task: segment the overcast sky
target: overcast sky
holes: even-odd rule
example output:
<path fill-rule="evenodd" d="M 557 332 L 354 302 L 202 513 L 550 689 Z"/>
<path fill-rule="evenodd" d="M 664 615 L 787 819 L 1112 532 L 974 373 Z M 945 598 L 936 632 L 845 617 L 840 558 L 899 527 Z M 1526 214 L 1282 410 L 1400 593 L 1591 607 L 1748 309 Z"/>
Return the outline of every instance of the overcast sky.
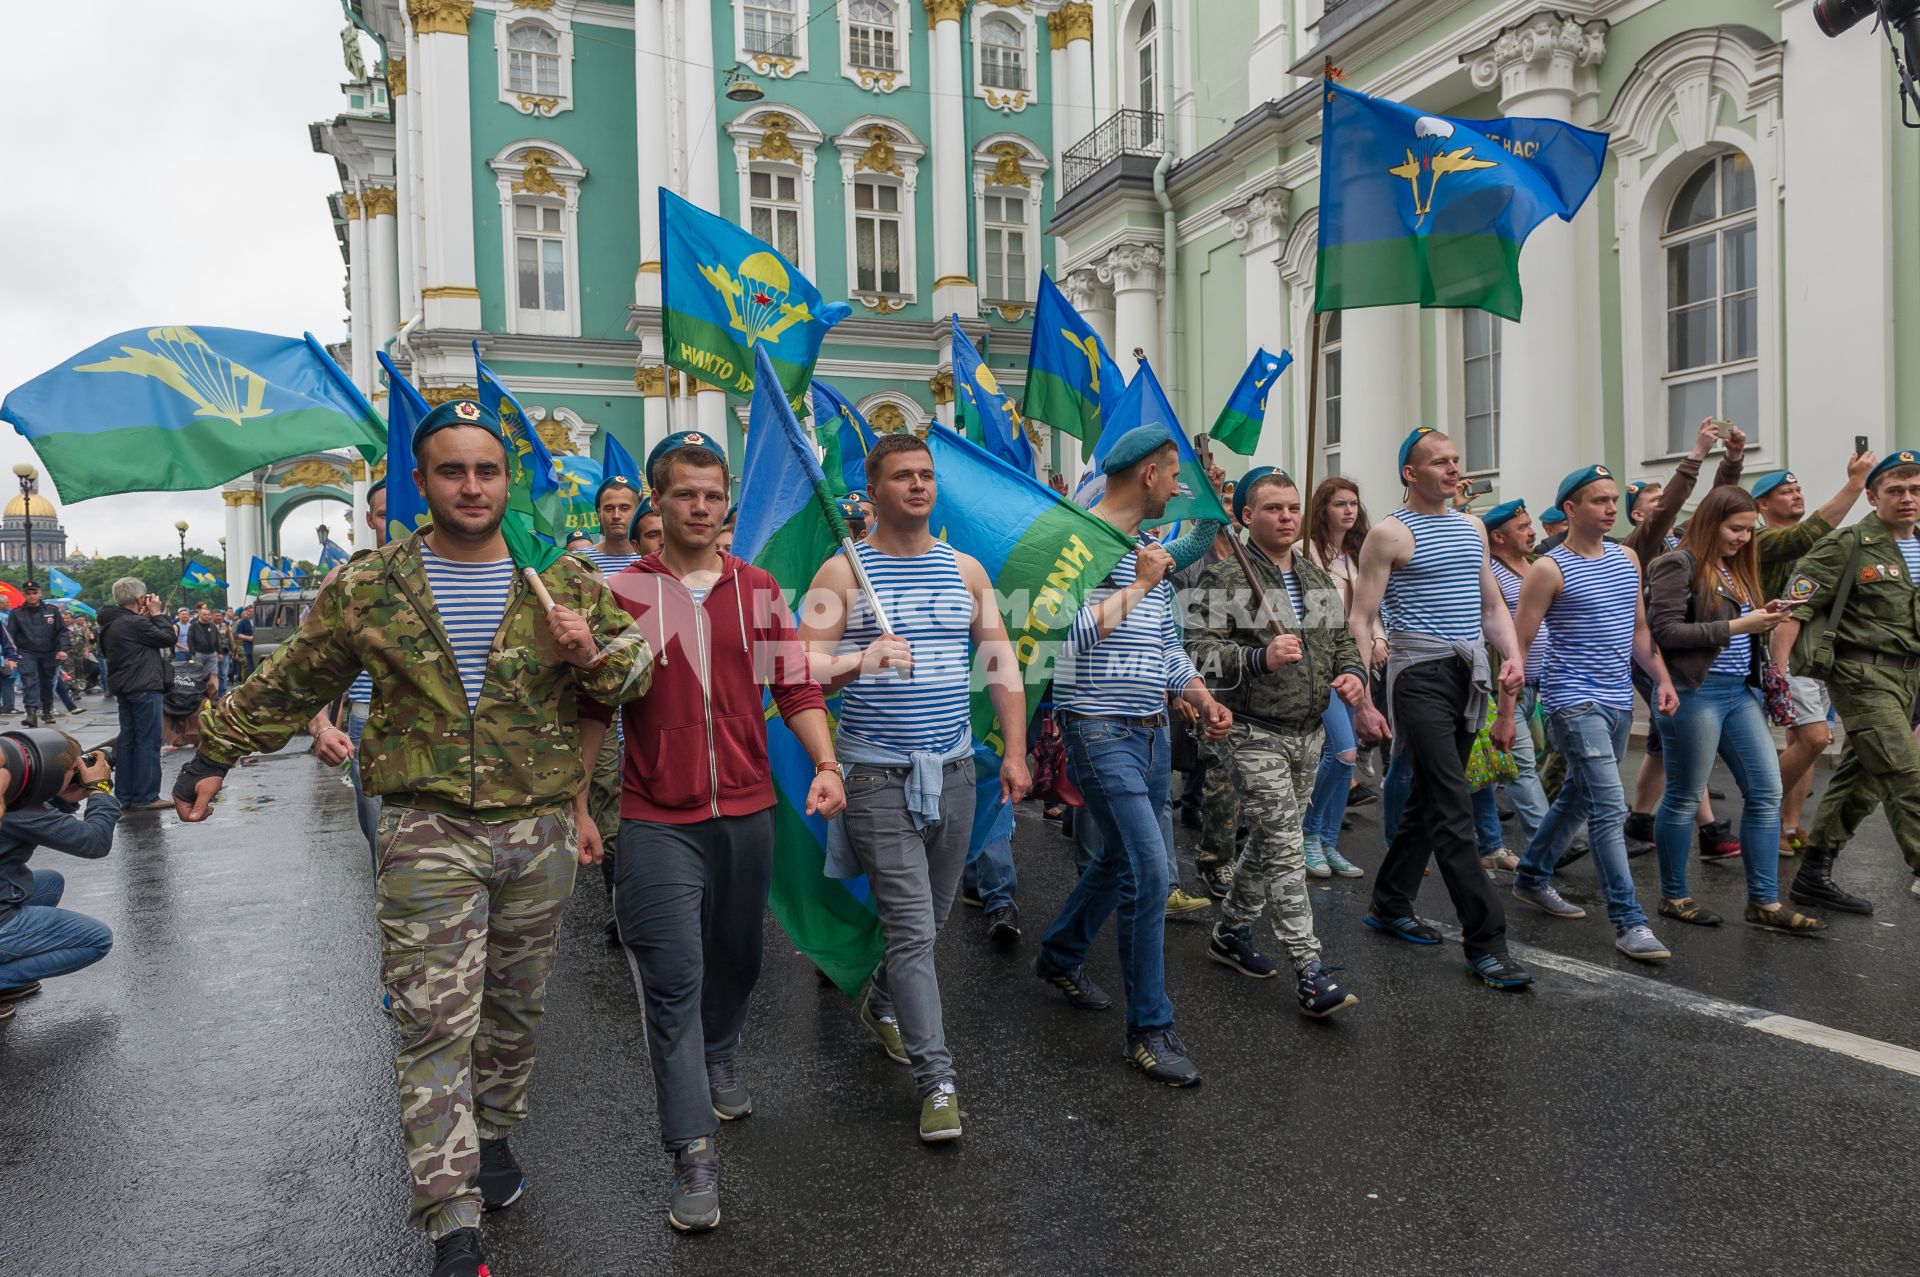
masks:
<path fill-rule="evenodd" d="M 345 108 L 338 0 L 210 0 L 165 4 L 131 0 L 63 0 L 53 5 L 7 6 L 8 90 L 15 107 L 7 138 L 8 193 L 0 201 L 0 395 L 114 332 L 165 324 L 223 326 L 338 341 L 345 336 L 344 272 L 324 200 L 339 184 L 331 158 L 312 152 L 306 127 Z M 155 554 L 176 549 L 175 520 L 189 521 L 189 542 L 213 550 L 224 531 L 224 508 L 217 493 L 139 493 L 66 504 L 44 476 L 42 491 L 57 503 L 70 543 L 93 553 Z M 291 515 L 285 548 L 297 557 L 315 558 L 314 524 L 344 527 L 347 512 L 335 503 L 314 503 Z M 17 492 L 11 466 L 39 460 L 9 425 L 0 428 L 0 493 Z"/>

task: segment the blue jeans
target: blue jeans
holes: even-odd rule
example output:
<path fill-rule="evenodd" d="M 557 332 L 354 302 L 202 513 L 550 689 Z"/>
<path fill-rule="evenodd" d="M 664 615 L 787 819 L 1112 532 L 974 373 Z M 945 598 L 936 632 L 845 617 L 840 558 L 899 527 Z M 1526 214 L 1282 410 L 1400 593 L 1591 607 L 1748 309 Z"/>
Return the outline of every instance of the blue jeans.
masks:
<path fill-rule="evenodd" d="M 1524 842 L 1531 843 L 1548 810 L 1548 801 L 1537 773 L 1537 759 L 1530 721 L 1537 698 L 1536 690 L 1524 690 L 1516 706 L 1516 735 L 1513 753 L 1518 773 L 1515 781 L 1504 787 L 1520 824 Z"/>
<path fill-rule="evenodd" d="M 1011 847 L 1011 827 L 1007 836 L 990 840 L 966 866 L 963 875 L 963 883 L 966 894 L 981 901 L 982 909 L 989 914 L 998 909 L 1015 906 L 1017 878 Z"/>
<path fill-rule="evenodd" d="M 1303 837 L 1315 838 L 1323 848 L 1336 848 L 1347 808 L 1350 786 L 1355 769 L 1354 756 L 1357 750 L 1354 709 L 1330 692 L 1328 706 L 1322 717 L 1325 739 L 1310 801 L 1302 820 Z"/>
<path fill-rule="evenodd" d="M 158 799 L 161 780 L 160 753 L 162 741 L 163 693 L 159 691 L 124 693 L 117 700 L 120 731 L 115 753 L 115 795 L 125 809 Z"/>
<path fill-rule="evenodd" d="M 1170 793 L 1170 749 L 1166 727 L 1149 728 L 1112 720 L 1066 716 L 1062 723 L 1070 776 L 1087 801 L 1081 819 L 1090 817 L 1102 836 L 1098 854 L 1076 883 L 1041 943 L 1041 962 L 1057 970 L 1079 967 L 1110 914 L 1115 916 L 1120 965 L 1127 1006 L 1126 1026 L 1129 1037 L 1172 1027 L 1174 1012 L 1164 990 L 1164 935 L 1170 849 L 1163 829 Z"/>
<path fill-rule="evenodd" d="M 351 775 L 355 791 L 357 824 L 368 842 L 376 873 L 378 869 L 379 857 L 376 837 L 383 799 L 366 793 L 362 781 L 359 758 L 359 751 L 366 720 L 363 714 L 348 712 L 346 731 L 355 748 L 351 766 Z"/>
<path fill-rule="evenodd" d="M 17 677 L 16 672 L 0 670 L 0 712 L 13 713 L 16 709 L 15 695 L 14 690 Z"/>
<path fill-rule="evenodd" d="M 1074 859 L 1076 874 L 1083 874 L 1100 855 L 1103 841 L 1098 822 L 1083 809 L 1072 821 L 1072 835 L 1074 843 Z M 1160 819 L 1163 840 L 1167 848 L 1167 879 L 1169 892 L 1180 883 L 1172 816 L 1173 804 L 1171 798 L 1161 812 Z"/>
<path fill-rule="evenodd" d="M 1559 860 L 1584 823 L 1588 830 L 1595 871 L 1606 898 L 1609 919 L 1619 932 L 1648 921 L 1638 902 L 1628 865 L 1623 826 L 1629 809 L 1619 772 L 1630 738 L 1632 711 L 1584 701 L 1552 713 L 1547 722 L 1551 742 L 1567 761 L 1568 772 L 1560 792 L 1529 843 L 1516 875 L 1516 886 L 1537 889 L 1548 886 Z"/>
<path fill-rule="evenodd" d="M 1679 689 L 1679 711 L 1671 716 L 1654 714 L 1664 749 L 1666 788 L 1656 813 L 1655 836 L 1663 898 L 1677 900 L 1689 897 L 1688 868 L 1700 795 L 1706 786 L 1716 754 L 1726 761 L 1743 795 L 1740 840 L 1750 902 L 1763 905 L 1777 903 L 1781 785 L 1773 740 L 1759 695 L 1741 676 L 1709 673 L 1698 689 Z"/>
<path fill-rule="evenodd" d="M 33 882 L 25 903 L 0 925 L 0 988 L 15 988 L 76 971 L 102 959 L 112 947 L 112 933 L 106 925 L 86 915 L 56 907 L 64 894 L 64 878 L 57 871 L 32 869 Z"/>

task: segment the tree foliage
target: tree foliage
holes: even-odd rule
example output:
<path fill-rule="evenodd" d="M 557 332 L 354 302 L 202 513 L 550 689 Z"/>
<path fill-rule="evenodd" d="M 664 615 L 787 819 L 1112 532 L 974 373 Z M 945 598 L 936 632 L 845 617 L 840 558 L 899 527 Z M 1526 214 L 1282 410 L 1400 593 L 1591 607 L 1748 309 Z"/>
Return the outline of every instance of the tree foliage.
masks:
<path fill-rule="evenodd" d="M 204 601 L 216 608 L 226 607 L 227 591 L 181 588 L 181 560 L 177 552 L 171 554 L 145 557 L 119 556 L 96 558 L 75 571 L 61 562 L 54 563 L 82 585 L 80 600 L 97 609 L 110 605 L 112 582 L 130 575 L 144 581 L 150 591 L 158 594 L 171 605 L 193 607 Z M 189 546 L 186 559 L 203 564 L 218 573 L 224 573 L 224 555 Z M 19 586 L 26 580 L 25 564 L 0 564 L 0 579 Z M 320 576 L 314 562 L 301 560 L 296 563 L 315 580 Z M 46 564 L 36 560 L 34 575 L 45 589 Z"/>

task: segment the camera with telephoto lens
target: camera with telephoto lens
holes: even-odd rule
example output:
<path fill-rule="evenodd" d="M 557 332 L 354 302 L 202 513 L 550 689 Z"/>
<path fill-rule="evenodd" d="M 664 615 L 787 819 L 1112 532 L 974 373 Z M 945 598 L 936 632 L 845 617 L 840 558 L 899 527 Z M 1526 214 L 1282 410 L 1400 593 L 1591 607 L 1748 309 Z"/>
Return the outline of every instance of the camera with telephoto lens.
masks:
<path fill-rule="evenodd" d="M 41 804 L 60 793 L 75 767 L 83 761 L 81 746 L 65 733 L 56 730 L 38 728 L 0 732 L 0 763 L 11 778 L 3 799 L 8 810 Z"/>
<path fill-rule="evenodd" d="M 1813 15 L 1817 28 L 1829 38 L 1835 38 L 1870 18 L 1877 18 L 1875 27 L 1884 31 L 1892 54 L 1899 85 L 1903 124 L 1911 128 L 1920 128 L 1920 83 L 1916 83 L 1914 69 L 1920 65 L 1920 24 L 1914 20 L 1920 16 L 1920 0 L 1815 0 Z M 1902 36 L 1901 44 L 1896 45 L 1893 38 L 1896 31 Z"/>

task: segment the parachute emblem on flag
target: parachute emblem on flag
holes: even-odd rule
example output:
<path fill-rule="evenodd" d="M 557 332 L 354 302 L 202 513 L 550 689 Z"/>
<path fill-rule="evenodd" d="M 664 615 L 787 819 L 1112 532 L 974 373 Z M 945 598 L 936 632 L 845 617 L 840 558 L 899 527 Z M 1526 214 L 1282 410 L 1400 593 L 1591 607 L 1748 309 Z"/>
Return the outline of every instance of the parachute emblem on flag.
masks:
<path fill-rule="evenodd" d="M 788 302 L 790 281 L 785 268 L 778 258 L 767 252 L 755 252 L 739 263 L 737 276 L 722 266 L 699 265 L 699 272 L 725 300 L 730 316 L 730 326 L 741 333 L 748 347 L 763 341 L 776 342 L 787 329 L 798 323 L 810 322 L 815 318 L 804 303 L 795 305 Z"/>
<path fill-rule="evenodd" d="M 1454 133 L 1454 127 L 1448 120 L 1424 115 L 1415 123 L 1416 147 L 1407 149 L 1405 162 L 1387 169 L 1390 174 L 1405 178 L 1412 187 L 1415 213 L 1422 221 L 1429 214 L 1440 178 L 1448 174 L 1496 167 L 1498 161 L 1472 158 L 1473 146 L 1462 147 L 1450 152 L 1443 149 Z M 1421 196 L 1420 179 L 1422 172 L 1429 174 L 1424 202 Z"/>
<path fill-rule="evenodd" d="M 72 371 L 86 373 L 122 373 L 154 378 L 196 404 L 195 416 L 225 419 L 237 426 L 249 419 L 271 415 L 273 410 L 261 406 L 268 386 L 265 379 L 213 351 L 203 339 L 189 327 L 171 326 L 148 330 L 146 336 L 154 349 L 122 346 L 123 355 L 92 364 L 75 366 Z"/>

